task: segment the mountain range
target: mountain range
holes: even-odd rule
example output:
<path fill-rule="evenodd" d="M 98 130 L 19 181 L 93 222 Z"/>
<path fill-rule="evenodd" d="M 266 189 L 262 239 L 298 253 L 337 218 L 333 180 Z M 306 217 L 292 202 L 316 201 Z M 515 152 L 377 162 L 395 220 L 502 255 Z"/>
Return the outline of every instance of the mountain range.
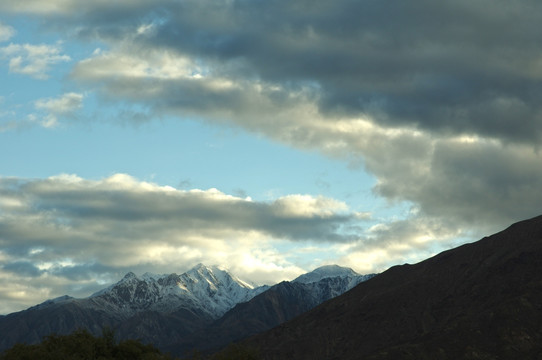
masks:
<path fill-rule="evenodd" d="M 137 338 L 177 355 L 184 355 L 195 349 L 212 352 L 231 342 L 238 342 L 243 346 L 257 349 L 265 360 L 442 359 L 542 359 L 542 216 L 517 223 L 494 235 L 443 252 L 422 262 L 395 266 L 380 274 L 360 276 L 350 269 L 326 265 L 289 282 L 282 282 L 270 287 L 259 287 L 239 279 L 223 269 L 199 265 L 181 275 L 128 274 L 117 283 L 84 299 L 76 299 L 66 296 L 51 300 L 23 311 L 0 317 L 0 350 L 19 342 L 33 343 L 50 333 L 64 334 L 83 327 L 98 335 L 106 325 L 115 330 L 119 339 Z"/>
<path fill-rule="evenodd" d="M 259 349 L 264 360 L 287 359 L 291 360 L 320 359 L 324 360 L 385 359 L 542 359 L 542 215 L 535 218 L 517 223 L 502 232 L 439 254 L 417 264 L 396 266 L 358 285 L 350 291 L 318 306 L 294 319 L 244 341 L 244 345 Z"/>
<path fill-rule="evenodd" d="M 282 282 L 273 286 L 256 286 L 240 279 L 224 269 L 215 266 L 210 267 L 200 264 L 182 274 L 161 275 L 146 273 L 139 277 L 130 271 L 118 282 L 86 298 L 78 299 L 66 295 L 0 318 L 0 351 L 18 343 L 36 343 L 49 334 L 66 334 L 83 327 L 98 336 L 105 327 L 113 329 L 119 339 L 136 338 L 178 355 L 186 353 L 196 349 L 206 351 L 217 349 L 229 343 L 271 328 L 347 291 L 374 275 L 359 275 L 350 269 L 337 266 L 325 266 L 303 275 L 291 282 Z M 215 334 L 210 340 L 209 334 Z"/>

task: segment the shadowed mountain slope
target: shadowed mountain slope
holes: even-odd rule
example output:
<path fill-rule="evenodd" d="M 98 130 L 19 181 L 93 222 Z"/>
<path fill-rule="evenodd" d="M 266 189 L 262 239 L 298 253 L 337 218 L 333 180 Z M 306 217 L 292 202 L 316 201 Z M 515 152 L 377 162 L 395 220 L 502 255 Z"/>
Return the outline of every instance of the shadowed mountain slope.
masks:
<path fill-rule="evenodd" d="M 270 288 L 266 286 L 256 287 L 217 267 L 208 267 L 200 264 L 183 274 L 160 275 L 147 273 L 139 277 L 130 272 L 118 282 L 86 298 L 81 299 L 65 296 L 50 300 L 26 310 L 0 317 L 0 352 L 18 343 L 35 344 L 49 334 L 68 334 L 78 329 L 85 329 L 96 336 L 106 327 L 113 329 L 119 339 L 140 339 L 161 349 L 177 354 L 183 354 L 196 348 L 202 351 L 212 351 L 229 343 L 271 328 L 300 314 L 331 298 L 338 296 L 373 275 L 360 275 L 347 268 L 334 265 L 321 267 L 291 282 L 284 282 Z M 259 298 L 253 302 L 249 301 L 255 296 Z"/>
<path fill-rule="evenodd" d="M 374 274 L 364 275 L 359 275 L 351 269 L 334 265 L 321 267 L 309 273 L 303 275 L 291 282 L 285 281 L 275 285 L 247 302 L 241 303 L 234 307 L 223 316 L 204 329 L 180 342 L 171 348 L 167 349 L 173 353 L 183 354 L 190 353 L 195 349 L 207 351 L 216 350 L 230 343 L 270 329 L 303 313 L 330 299 L 342 294 L 356 285 L 374 276 Z"/>
<path fill-rule="evenodd" d="M 300 316 L 269 331 L 246 340 L 245 344 L 258 347 L 265 359 L 484 359 L 542 359 L 542 216 L 517 223 L 499 233 L 476 242 L 446 251 L 417 264 L 396 266 L 359 285 L 350 291 Z"/>
<path fill-rule="evenodd" d="M 238 303 L 249 299 L 267 289 L 267 287 L 256 288 L 217 267 L 208 267 L 200 264 L 183 274 L 157 275 L 148 273 L 140 277 L 130 272 L 120 281 L 86 298 L 80 299 L 64 296 L 50 300 L 26 310 L 10 314 L 0 319 L 0 351 L 6 349 L 19 342 L 31 344 L 39 342 L 42 338 L 53 333 L 63 335 L 82 328 L 95 335 L 99 335 L 104 327 L 113 328 L 120 339 L 137 338 L 161 348 L 176 343 L 208 325 L 221 316 Z"/>

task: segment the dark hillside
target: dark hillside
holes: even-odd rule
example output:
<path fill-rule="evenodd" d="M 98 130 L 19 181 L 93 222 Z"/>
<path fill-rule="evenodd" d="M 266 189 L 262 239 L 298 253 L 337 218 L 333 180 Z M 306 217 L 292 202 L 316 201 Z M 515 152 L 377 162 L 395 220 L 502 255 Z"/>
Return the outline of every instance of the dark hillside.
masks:
<path fill-rule="evenodd" d="M 258 347 L 267 359 L 494 359 L 542 359 L 542 216 L 514 224 L 504 231 L 474 243 L 461 246 L 414 265 L 397 266 L 359 285 L 351 291 L 317 307 L 305 314 L 270 331 L 251 338 L 245 343 Z"/>

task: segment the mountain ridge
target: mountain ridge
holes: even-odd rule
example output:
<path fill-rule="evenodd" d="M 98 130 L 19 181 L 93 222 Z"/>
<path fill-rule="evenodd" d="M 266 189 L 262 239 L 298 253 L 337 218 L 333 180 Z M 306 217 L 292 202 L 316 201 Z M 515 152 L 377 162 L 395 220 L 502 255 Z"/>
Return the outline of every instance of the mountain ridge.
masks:
<path fill-rule="evenodd" d="M 256 286 L 231 274 L 227 270 L 214 266 L 209 267 L 199 264 L 181 275 L 173 273 L 161 275 L 149 273 L 138 276 L 134 272 L 129 272 L 117 282 L 85 298 L 76 298 L 66 295 L 51 299 L 22 311 L 0 317 L 0 334 L 9 334 L 0 338 L 0 351 L 7 348 L 17 342 L 36 343 L 44 336 L 52 333 L 65 334 L 82 327 L 98 336 L 104 326 L 114 329 L 120 339 L 141 338 L 163 349 L 176 349 L 173 345 L 179 343 L 194 344 L 195 340 L 189 341 L 199 332 L 209 332 L 214 323 L 234 308 L 269 290 L 269 286 Z M 348 290 L 356 279 L 363 280 L 363 276 L 356 274 L 351 270 L 344 270 L 349 276 L 330 278 L 330 284 L 312 288 L 307 284 L 296 284 L 316 303 Z M 252 336 L 253 332 L 242 330 L 239 334 Z M 269 324 L 261 329 L 268 330 Z"/>
<path fill-rule="evenodd" d="M 244 341 L 245 345 L 259 348 L 265 360 L 285 359 L 300 360 L 319 358 L 324 360 L 343 359 L 484 359 L 540 358 L 542 354 L 542 255 L 542 216 L 514 224 L 502 231 L 483 239 L 448 250 L 416 264 L 398 265 L 360 284 L 344 294 L 322 304 L 294 319 Z"/>
<path fill-rule="evenodd" d="M 193 338 L 170 349 L 173 353 L 189 353 L 195 349 L 216 350 L 232 342 L 238 341 L 250 336 L 270 329 L 282 323 L 298 316 L 320 304 L 348 291 L 356 285 L 373 277 L 376 274 L 360 275 L 356 273 L 351 269 L 336 266 L 332 269 L 325 267 L 318 268 L 308 273 L 306 277 L 299 277 L 291 281 L 283 281 L 272 286 L 268 290 L 257 295 L 248 301 L 237 305 L 207 327 L 195 334 Z M 314 283 L 308 280 L 315 279 Z"/>

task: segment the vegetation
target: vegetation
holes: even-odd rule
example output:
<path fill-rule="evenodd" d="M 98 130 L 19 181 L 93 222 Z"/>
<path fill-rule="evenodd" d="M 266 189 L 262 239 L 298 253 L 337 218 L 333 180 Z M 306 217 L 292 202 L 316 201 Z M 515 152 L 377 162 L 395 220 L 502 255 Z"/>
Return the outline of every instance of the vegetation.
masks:
<path fill-rule="evenodd" d="M 131 360 L 171 360 L 171 356 L 162 354 L 158 349 L 151 345 L 147 345 L 135 340 L 127 340 L 116 343 L 113 330 L 105 329 L 100 337 L 95 337 L 86 330 L 79 330 L 69 335 L 60 336 L 56 335 L 47 336 L 40 344 L 29 345 L 25 344 L 17 344 L 0 355 L 0 360 L 57 360 L 61 359 L 72 360 L 108 360 L 112 359 Z"/>
<path fill-rule="evenodd" d="M 86 330 L 78 330 L 68 335 L 52 335 L 45 337 L 41 343 L 32 345 L 24 344 L 17 344 L 0 355 L 0 360 L 77 360 L 174 360 L 170 355 L 162 354 L 154 345 L 144 344 L 138 340 L 126 340 L 117 342 L 113 331 L 109 329 L 104 329 L 101 336 L 97 337 L 91 334 Z M 185 360 L 259 360 L 260 358 L 255 350 L 236 344 L 232 344 L 220 352 L 209 357 L 205 357 L 197 352 L 191 357 Z"/>
<path fill-rule="evenodd" d="M 257 351 L 251 348 L 236 344 L 231 344 L 223 350 L 211 356 L 210 360 L 259 360 L 260 358 Z"/>

